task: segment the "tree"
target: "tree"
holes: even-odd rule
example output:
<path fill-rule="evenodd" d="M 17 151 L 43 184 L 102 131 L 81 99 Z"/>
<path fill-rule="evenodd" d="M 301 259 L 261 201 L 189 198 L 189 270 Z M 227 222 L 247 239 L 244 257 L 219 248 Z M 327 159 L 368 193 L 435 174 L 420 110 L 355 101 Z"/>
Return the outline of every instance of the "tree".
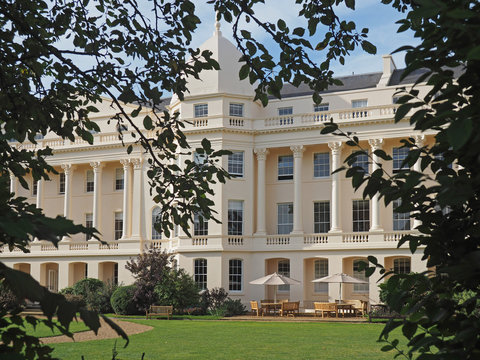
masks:
<path fill-rule="evenodd" d="M 410 151 L 405 163 L 411 166 L 418 161 L 421 165 L 421 172 L 410 170 L 391 175 L 381 168 L 369 175 L 352 166 L 357 155 L 367 153 L 361 148 L 347 159 L 347 177 L 351 177 L 354 188 L 364 187 L 363 197 L 367 198 L 377 194 L 388 204 L 399 198 L 402 205 L 396 211 L 411 213 L 413 217 L 421 222 L 416 234 L 403 237 L 398 246 L 408 244 L 412 252 L 423 251 L 423 257 L 434 271 L 420 274 L 390 274 L 371 256 L 371 266 L 366 269 L 369 276 L 378 268 L 383 275 L 391 276 L 386 285 L 390 293 L 387 300 L 389 307 L 407 316 L 404 321 L 389 321 L 379 339 L 390 342 L 382 350 L 397 350 L 397 357 L 424 359 L 476 359 L 480 357 L 480 320 L 477 309 L 480 296 L 479 206 L 480 176 L 478 163 L 480 143 L 478 115 L 480 111 L 479 71 L 480 67 L 480 5 L 477 1 L 459 0 L 440 1 L 436 0 L 381 0 L 406 15 L 399 23 L 399 32 L 411 29 L 422 42 L 417 46 L 403 46 L 395 51 L 405 51 L 406 68 L 403 77 L 416 72 L 421 74 L 411 89 L 399 89 L 400 99 L 394 121 L 399 121 L 407 116 L 414 129 L 419 131 L 436 130 L 435 143 L 432 147 L 417 147 L 412 139 L 405 139 L 403 143 Z M 264 0 L 254 0 L 242 2 L 217 0 L 212 2 L 225 20 L 233 23 L 234 37 L 243 55 L 244 64 L 239 75 L 259 84 L 256 95 L 265 104 L 268 100 L 267 93 L 279 97 L 283 83 L 306 84 L 312 89 L 315 103 L 321 102 L 320 91 L 335 81 L 329 68 L 330 61 L 337 59 L 343 64 L 343 58 L 357 45 L 374 54 L 375 48 L 363 39 L 368 30 L 364 28 L 359 35 L 355 30 L 355 24 L 342 21 L 336 16 L 334 6 L 340 4 L 341 0 L 308 1 L 302 0 L 296 1 L 302 8 L 298 15 L 306 19 L 307 36 L 304 28 L 295 28 L 292 32 L 281 18 L 276 23 L 263 23 L 255 14 L 253 7 Z M 247 31 L 240 27 L 241 20 L 255 23 L 276 41 L 281 55 L 277 59 Z M 358 147 L 358 140 L 354 134 L 345 133 L 334 124 L 330 124 L 321 132 L 347 136 L 349 145 Z M 398 339 L 389 340 L 390 331 L 400 326 L 408 341 L 407 350 L 398 349 Z M 324 51 L 326 60 L 317 65 L 307 51 Z M 420 98 L 416 85 L 426 82 L 432 89 L 424 96 Z M 312 42 L 320 24 L 327 27 L 322 39 Z M 380 149 L 374 153 L 386 162 L 392 158 Z M 345 0 L 345 6 L 355 9 L 355 0 Z M 454 68 L 460 69 L 460 75 L 455 75 Z"/>
<path fill-rule="evenodd" d="M 191 35 L 200 21 L 194 12 L 193 2 L 180 0 L 153 2 L 140 6 L 134 1 L 101 0 L 96 2 L 63 0 L 52 2 L 40 0 L 0 0 L 0 245 L 28 252 L 27 244 L 36 237 L 57 244 L 62 237 L 82 232 L 97 237 L 98 233 L 62 217 L 50 218 L 23 198 L 13 196 L 9 190 L 9 175 L 16 177 L 24 188 L 29 187 L 24 178 L 30 172 L 35 181 L 57 172 L 46 161 L 52 154 L 50 147 L 25 150 L 21 145 L 25 140 L 37 145 L 37 135 L 54 134 L 67 142 L 80 138 L 91 144 L 95 141 L 91 132 L 99 130 L 98 125 L 88 118 L 107 95 L 116 111 L 111 120 L 121 125 L 127 122 L 137 142 L 127 147 L 127 153 L 146 151 L 150 168 L 148 175 L 155 201 L 162 207 L 162 218 L 158 225 L 167 236 L 175 224 L 179 224 L 188 232 L 188 222 L 193 220 L 193 214 L 199 211 L 207 218 L 214 218 L 210 208 L 212 201 L 205 195 L 212 194 L 211 183 L 224 180 L 229 175 L 217 166 L 215 161 L 226 152 L 213 150 L 207 140 L 198 151 L 206 154 L 208 160 L 201 168 L 192 162 L 181 170 L 169 161 L 178 153 L 191 153 L 176 116 L 158 110 L 164 92 L 172 92 L 183 100 L 188 77 L 197 77 L 201 70 L 219 68 L 209 51 L 200 52 L 190 47 Z M 51 293 L 41 286 L 30 276 L 9 268 L 0 262 L 0 280 L 19 297 L 40 302 L 50 327 L 53 314 L 58 316 L 61 331 L 68 334 L 68 326 L 78 310 L 83 321 L 96 332 L 99 326 L 98 316 L 87 309 L 77 309 L 60 295 Z M 2 312 L 0 335 L 2 339 L 0 351 L 15 353 L 28 358 L 50 358 L 51 349 L 42 345 L 20 329 L 7 329 L 10 324 L 22 324 L 23 319 L 17 316 L 5 317 Z M 126 111 L 125 102 L 138 104 L 134 111 Z M 151 110 L 140 119 L 139 115 L 146 106 Z M 34 323 L 42 320 L 29 317 L 25 320 Z M 122 140 L 124 134 L 119 126 L 119 136 Z M 125 337 L 120 328 L 114 327 Z"/>

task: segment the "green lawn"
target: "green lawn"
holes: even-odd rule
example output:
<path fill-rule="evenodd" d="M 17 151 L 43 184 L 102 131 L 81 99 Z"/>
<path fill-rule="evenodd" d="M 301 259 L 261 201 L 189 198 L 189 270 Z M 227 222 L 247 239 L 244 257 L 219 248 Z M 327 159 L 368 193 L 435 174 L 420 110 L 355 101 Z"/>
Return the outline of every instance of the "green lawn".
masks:
<path fill-rule="evenodd" d="M 31 335 L 35 335 L 37 337 L 48 337 L 52 336 L 63 335 L 55 327 L 53 333 L 51 329 L 42 323 L 38 324 L 34 329 L 32 325 L 26 323 L 26 328 L 27 334 Z M 85 331 L 89 330 L 83 322 L 77 322 L 74 320 L 69 327 L 70 332 L 76 332 Z"/>
<path fill-rule="evenodd" d="M 219 321 L 159 320 L 128 320 L 130 321 L 153 326 L 153 330 L 145 333 L 131 336 L 129 346 L 124 349 L 122 340 L 117 341 L 118 360 L 132 359 L 139 360 L 145 351 L 145 360 L 154 359 L 323 359 L 351 359 L 360 360 L 393 359 L 393 353 L 383 353 L 379 350 L 384 344 L 375 342 L 384 324 L 303 323 Z M 109 339 L 79 343 L 51 344 L 55 347 L 54 355 L 62 359 L 79 360 L 83 354 L 86 360 L 103 359 L 111 359 L 115 340 Z"/>

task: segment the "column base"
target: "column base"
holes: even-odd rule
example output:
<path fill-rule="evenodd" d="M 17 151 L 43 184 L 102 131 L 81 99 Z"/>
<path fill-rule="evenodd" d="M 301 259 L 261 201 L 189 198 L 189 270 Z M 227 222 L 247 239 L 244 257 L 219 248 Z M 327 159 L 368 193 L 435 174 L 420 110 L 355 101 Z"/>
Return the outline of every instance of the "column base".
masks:
<path fill-rule="evenodd" d="M 304 231 L 302 230 L 294 230 L 289 234 L 292 235 L 304 235 Z"/>
<path fill-rule="evenodd" d="M 329 234 L 339 234 L 343 232 L 344 231 L 340 228 L 333 228 L 329 230 L 328 233 Z"/>
<path fill-rule="evenodd" d="M 369 232 L 383 232 L 384 230 L 383 228 L 379 227 L 371 227 L 369 230 Z"/>
<path fill-rule="evenodd" d="M 258 231 L 257 233 L 256 231 L 253 235 L 255 236 L 262 237 L 267 235 L 267 232 L 265 231 Z"/>
<path fill-rule="evenodd" d="M 67 236 L 63 236 L 60 242 L 61 243 L 71 243 L 72 241 L 72 239 L 71 238 Z"/>

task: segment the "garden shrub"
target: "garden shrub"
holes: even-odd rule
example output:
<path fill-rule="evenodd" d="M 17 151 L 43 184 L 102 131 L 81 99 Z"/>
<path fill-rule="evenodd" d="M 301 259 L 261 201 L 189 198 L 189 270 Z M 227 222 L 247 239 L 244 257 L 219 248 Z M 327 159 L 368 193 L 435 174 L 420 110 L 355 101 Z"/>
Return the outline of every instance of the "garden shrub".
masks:
<path fill-rule="evenodd" d="M 225 310 L 225 315 L 223 316 L 231 316 L 242 315 L 246 313 L 246 308 L 242 303 L 240 299 L 236 299 L 236 300 L 229 298 L 227 298 L 227 299 L 222 306 Z"/>
<path fill-rule="evenodd" d="M 82 295 L 76 295 L 69 293 L 64 293 L 65 299 L 71 303 L 78 309 L 86 306 L 86 304 L 85 300 Z"/>
<path fill-rule="evenodd" d="M 156 303 L 159 305 L 173 305 L 175 313 L 182 313 L 185 309 L 198 307 L 200 296 L 198 292 L 198 287 L 193 278 L 183 269 L 177 270 L 173 269 L 164 276 L 158 285 L 155 286 L 155 293 L 157 298 Z"/>
<path fill-rule="evenodd" d="M 127 286 L 119 286 L 113 293 L 110 300 L 114 312 L 119 315 L 133 315 L 140 314 L 140 312 L 137 308 L 134 301 L 134 296 L 136 289 L 135 285 L 131 285 Z"/>
<path fill-rule="evenodd" d="M 16 295 L 8 288 L 2 284 L 0 282 L 0 312 L 13 312 L 21 309 L 25 302 L 19 299 L 18 299 Z"/>

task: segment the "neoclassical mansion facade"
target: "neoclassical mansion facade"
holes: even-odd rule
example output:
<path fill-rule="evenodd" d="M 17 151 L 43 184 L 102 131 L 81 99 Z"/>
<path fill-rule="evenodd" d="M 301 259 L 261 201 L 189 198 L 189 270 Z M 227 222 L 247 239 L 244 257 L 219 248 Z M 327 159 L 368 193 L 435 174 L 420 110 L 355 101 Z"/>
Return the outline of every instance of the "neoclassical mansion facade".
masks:
<path fill-rule="evenodd" d="M 30 253 L 4 250 L 0 257 L 9 266 L 27 272 L 53 291 L 66 287 L 85 277 L 128 283 L 134 281 L 124 264 L 150 245 L 175 254 L 178 265 L 192 274 L 201 288 L 225 287 L 233 298 L 240 298 L 244 302 L 274 297 L 274 288 L 248 284 L 252 280 L 277 271 L 300 281 L 301 285 L 279 286 L 276 297 L 302 301 L 307 308 L 312 301 L 331 301 L 338 298 L 338 284 L 313 284 L 314 279 L 341 272 L 364 278 L 358 267 L 359 262 L 374 254 L 385 267 L 405 272 L 425 270 L 420 251 L 412 255 L 407 247 L 397 248 L 398 239 L 418 226 L 405 214 L 393 213 L 394 204 L 386 207 L 376 197 L 363 201 L 360 191 L 354 192 L 344 172 L 332 173 L 354 149 L 345 145 L 345 138 L 319 134 L 324 124 L 332 118 L 345 131 L 355 132 L 363 149 L 381 149 L 393 156 L 393 161 L 382 164 L 387 173 L 398 171 L 407 152 L 401 146 L 400 139 L 413 136 L 419 146 L 434 143 L 433 134 L 414 133 L 407 119 L 394 124 L 396 88 L 414 83 L 415 73 L 400 81 L 401 70 L 397 70 L 391 56 L 383 56 L 383 71 L 376 73 L 354 75 L 341 78 L 344 86 L 333 86 L 323 93 L 323 104 L 314 105 L 309 89 L 285 86 L 282 99 L 270 99 L 267 108 L 253 101 L 253 87 L 247 82 L 238 80 L 239 54 L 234 45 L 224 38 L 217 26 L 213 36 L 200 48 L 212 50 L 222 69 L 203 73 L 202 79 L 189 81 L 190 92 L 182 102 L 174 97 L 166 107 L 171 113 L 179 111 L 189 143 L 195 148 L 203 138 L 209 139 L 215 149 L 229 149 L 233 154 L 222 158 L 222 164 L 234 177 L 225 184 L 215 184 L 214 203 L 222 224 L 196 217 L 190 238 L 181 229 L 167 238 L 156 232 L 152 224 L 159 210 L 150 196 L 146 173 L 148 167 L 144 153 L 137 146 L 129 156 L 117 137 L 115 125 L 106 122 L 115 112 L 106 99 L 94 119 L 101 128 L 92 146 L 80 139 L 72 142 L 49 136 L 39 140 L 37 146 L 50 146 L 55 152 L 48 162 L 60 172 L 48 181 L 30 182 L 30 189 L 23 189 L 13 177 L 10 191 L 27 198 L 51 216 L 63 215 L 75 222 L 98 228 L 106 244 L 79 235 L 63 239 L 57 247 L 40 239 L 30 242 Z M 342 287 L 344 299 L 360 299 L 378 302 L 377 273 L 366 284 L 346 285 Z M 359 157 L 357 164 L 371 173 L 377 166 L 365 157 Z M 132 144 L 135 140 L 126 133 L 124 141 Z M 18 146 L 31 150 L 35 145 L 25 143 Z M 179 165 L 189 157 L 181 154 Z M 424 93 L 426 85 L 418 87 Z"/>

